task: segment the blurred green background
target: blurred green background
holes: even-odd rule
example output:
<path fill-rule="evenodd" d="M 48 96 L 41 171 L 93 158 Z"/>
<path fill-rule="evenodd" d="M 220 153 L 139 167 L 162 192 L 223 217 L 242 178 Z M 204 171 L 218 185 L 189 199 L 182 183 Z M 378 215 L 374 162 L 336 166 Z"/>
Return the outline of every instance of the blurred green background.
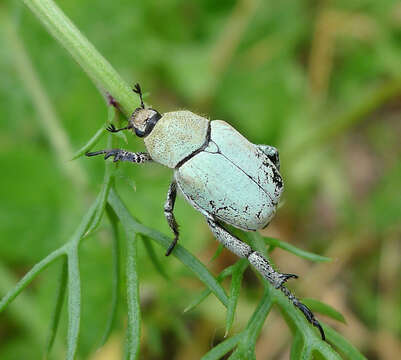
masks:
<path fill-rule="evenodd" d="M 286 191 L 275 219 L 264 233 L 333 259 L 331 263 L 313 264 L 277 249 L 272 257 L 283 272 L 300 274 L 300 279 L 290 285 L 300 297 L 312 297 L 326 302 L 345 314 L 347 325 L 339 325 L 323 317 L 371 359 L 401 359 L 401 284 L 399 280 L 401 242 L 401 3 L 395 0 L 301 1 L 259 1 L 255 0 L 221 1 L 142 1 L 70 0 L 57 3 L 129 84 L 140 83 L 147 94 L 146 102 L 162 112 L 185 108 L 213 119 L 225 119 L 255 143 L 271 144 L 279 148 Z M 105 100 L 78 66 L 25 7 L 16 12 L 11 2 L 0 3 L 0 170 L 0 293 L 1 297 L 35 263 L 67 240 L 101 186 L 104 166 L 102 159 L 65 160 L 84 144 L 107 119 Z M 224 336 L 224 309 L 212 296 L 197 309 L 183 315 L 183 311 L 202 286 L 177 260 L 165 257 L 161 248 L 155 248 L 173 283 L 166 282 L 153 268 L 141 243 L 139 261 L 143 318 L 143 359 L 197 359 Z M 100 351 L 96 351 L 106 324 L 111 298 L 110 228 L 106 220 L 96 236 L 82 244 L 81 255 L 83 310 L 79 356 L 86 359 L 119 359 L 123 350 L 125 313 L 123 305 L 112 338 Z M 0 317 L 0 359 L 41 359 L 52 310 L 60 264 L 53 264 Z M 118 188 L 133 214 L 145 224 L 170 235 L 162 209 L 172 171 L 157 165 L 136 166 L 121 164 L 118 171 Z M 216 274 L 237 259 L 225 250 L 215 262 L 210 262 L 217 245 L 201 216 L 180 197 L 176 206 L 176 217 L 181 226 L 181 242 Z M 275 311 L 268 319 L 257 346 L 257 359 L 288 359 L 290 333 L 279 313 Z M 234 331 L 242 329 L 261 296 L 262 286 L 250 270 L 246 271 Z M 54 355 L 63 353 L 66 324 L 65 311 Z M 130 136 L 125 147 L 136 152 L 145 149 L 141 140 Z M 4 19 L 18 19 L 18 35 L 8 28 Z"/>

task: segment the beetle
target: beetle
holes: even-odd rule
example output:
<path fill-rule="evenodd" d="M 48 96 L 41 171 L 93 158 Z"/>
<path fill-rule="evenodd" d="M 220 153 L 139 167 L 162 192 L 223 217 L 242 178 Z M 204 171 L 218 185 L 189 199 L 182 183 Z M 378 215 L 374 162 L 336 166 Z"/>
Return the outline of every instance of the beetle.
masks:
<path fill-rule="evenodd" d="M 322 327 L 309 308 L 298 300 L 285 286 L 286 281 L 297 276 L 276 271 L 262 254 L 254 250 L 225 228 L 223 223 L 247 231 L 255 231 L 267 227 L 274 215 L 283 190 L 283 180 L 279 172 L 280 168 L 279 154 L 275 147 L 267 145 L 256 145 L 250 142 L 229 124 L 220 120 L 212 121 L 186 110 L 177 111 L 160 114 L 157 110 L 145 106 L 140 85 L 136 84 L 133 90 L 138 94 L 141 103 L 128 120 L 128 126 L 118 129 L 111 125 L 106 129 L 114 133 L 124 130 L 132 130 L 139 137 L 143 138 L 148 152 L 131 152 L 120 149 L 112 149 L 86 153 L 87 157 L 105 154 L 104 159 L 114 157 L 113 162 L 126 161 L 139 164 L 152 161 L 173 169 L 174 175 L 169 187 L 164 207 L 164 213 L 169 226 L 174 234 L 174 238 L 166 252 L 166 256 L 170 255 L 178 241 L 179 235 L 178 225 L 173 213 L 177 190 L 181 192 L 186 200 L 204 216 L 211 231 L 219 242 L 239 257 L 245 257 L 256 270 L 277 289 L 281 290 L 288 298 L 304 315 L 308 321 L 320 331 L 321 337 L 325 341 L 325 335 Z"/>

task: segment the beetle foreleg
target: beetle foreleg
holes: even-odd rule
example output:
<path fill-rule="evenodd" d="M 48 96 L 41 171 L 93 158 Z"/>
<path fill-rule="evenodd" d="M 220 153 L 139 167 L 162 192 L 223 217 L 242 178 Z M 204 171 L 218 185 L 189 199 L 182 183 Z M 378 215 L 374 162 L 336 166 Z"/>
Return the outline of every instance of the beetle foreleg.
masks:
<path fill-rule="evenodd" d="M 88 152 L 87 151 L 86 156 L 94 156 L 102 154 L 105 154 L 104 158 L 105 160 L 113 155 L 114 157 L 113 161 L 115 162 L 120 161 L 127 161 L 135 163 L 142 163 L 147 162 L 152 160 L 149 154 L 144 152 L 139 152 L 135 153 L 127 151 L 120 149 L 111 149 L 109 150 L 102 150 L 94 152 Z"/>
<path fill-rule="evenodd" d="M 310 309 L 299 301 L 284 285 L 287 280 L 291 278 L 297 278 L 297 276 L 293 274 L 282 274 L 273 269 L 268 260 L 261 254 L 255 251 L 248 245 L 233 235 L 214 220 L 211 216 L 206 216 L 207 222 L 212 232 L 218 241 L 220 242 L 227 248 L 238 256 L 247 258 L 253 267 L 255 267 L 261 275 L 273 285 L 276 289 L 280 289 L 292 303 L 296 307 L 300 310 L 311 324 L 319 329 L 322 339 L 325 340 L 324 332 L 320 324 L 316 319 Z"/>
<path fill-rule="evenodd" d="M 116 133 L 120 131 L 131 129 L 132 129 L 132 125 L 131 124 L 123 128 L 118 129 L 112 124 L 111 124 L 106 128 L 109 132 Z"/>
<path fill-rule="evenodd" d="M 169 246 L 167 250 L 165 256 L 169 256 L 177 243 L 179 236 L 179 227 L 176 221 L 173 213 L 177 192 L 176 183 L 174 179 L 170 185 L 167 194 L 167 198 L 164 207 L 164 213 L 167 220 L 169 226 L 174 233 L 174 239 Z"/>
<path fill-rule="evenodd" d="M 276 166 L 277 170 L 280 170 L 280 164 L 279 153 L 277 149 L 277 148 L 274 147 L 269 145 L 257 145 L 258 148 L 268 156 L 268 157 L 273 163 Z"/>

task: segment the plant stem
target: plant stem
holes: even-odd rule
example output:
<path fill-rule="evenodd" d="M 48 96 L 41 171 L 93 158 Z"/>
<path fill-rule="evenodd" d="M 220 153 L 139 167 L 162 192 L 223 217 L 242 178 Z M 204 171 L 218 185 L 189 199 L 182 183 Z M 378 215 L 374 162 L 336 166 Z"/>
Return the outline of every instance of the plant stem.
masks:
<path fill-rule="evenodd" d="M 68 50 L 71 55 L 85 71 L 96 85 L 103 91 L 109 93 L 116 99 L 125 115 L 128 116 L 132 113 L 138 100 L 130 88 L 110 64 L 96 49 L 52 0 L 24 0 L 24 2 L 35 14 L 53 36 Z"/>

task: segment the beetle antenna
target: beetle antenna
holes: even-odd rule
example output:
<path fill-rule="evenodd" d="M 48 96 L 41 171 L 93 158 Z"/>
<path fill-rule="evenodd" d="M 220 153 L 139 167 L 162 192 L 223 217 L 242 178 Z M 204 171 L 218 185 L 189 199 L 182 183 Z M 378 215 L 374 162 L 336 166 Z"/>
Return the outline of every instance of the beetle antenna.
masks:
<path fill-rule="evenodd" d="M 141 108 L 144 109 L 145 109 L 145 107 L 142 96 L 142 91 L 140 86 L 139 83 L 136 83 L 134 86 L 134 88 L 132 90 L 139 95 L 141 103 Z"/>

